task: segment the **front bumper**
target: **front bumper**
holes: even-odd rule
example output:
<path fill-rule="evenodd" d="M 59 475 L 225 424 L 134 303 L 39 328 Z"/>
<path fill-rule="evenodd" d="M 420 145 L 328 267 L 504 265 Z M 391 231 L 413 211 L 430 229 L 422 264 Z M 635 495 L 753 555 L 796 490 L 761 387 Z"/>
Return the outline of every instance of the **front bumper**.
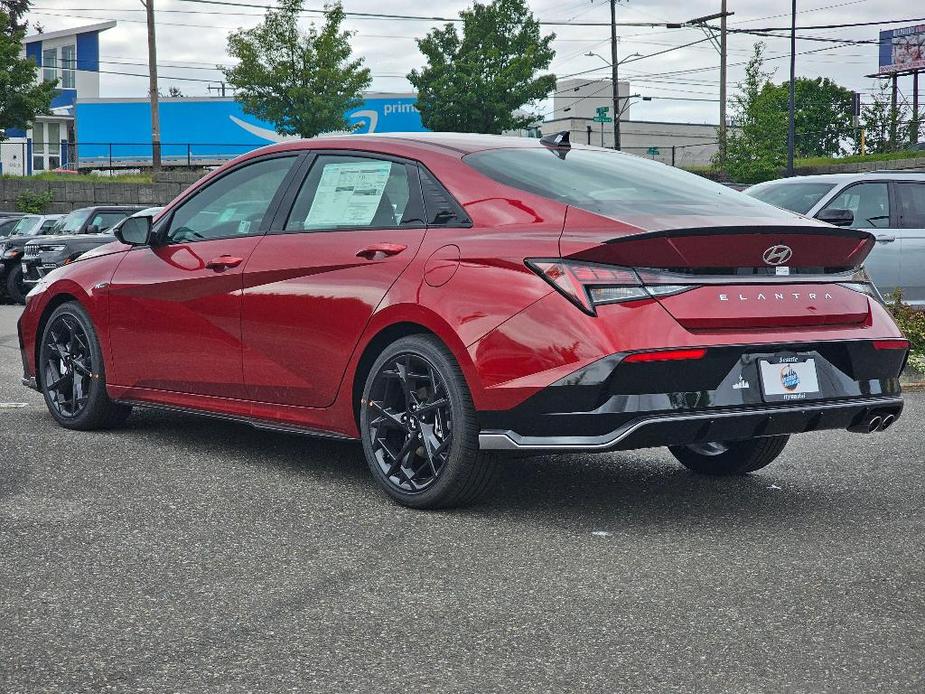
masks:
<path fill-rule="evenodd" d="M 858 429 L 873 416 L 900 415 L 903 405 L 898 378 L 905 358 L 905 350 L 876 350 L 870 341 L 822 342 L 824 343 L 710 347 L 705 358 L 691 361 L 628 363 L 623 353 L 606 357 L 557 381 L 512 410 L 480 412 L 480 449 L 492 450 L 611 450 L 736 440 L 829 429 Z M 815 360 L 819 391 L 798 400 L 783 400 L 765 392 L 758 368 L 761 360 L 792 356 Z"/>
<path fill-rule="evenodd" d="M 57 261 L 35 256 L 30 256 L 22 258 L 23 276 L 23 282 L 28 285 L 34 285 L 53 270 L 59 267 L 63 264 L 63 260 Z"/>

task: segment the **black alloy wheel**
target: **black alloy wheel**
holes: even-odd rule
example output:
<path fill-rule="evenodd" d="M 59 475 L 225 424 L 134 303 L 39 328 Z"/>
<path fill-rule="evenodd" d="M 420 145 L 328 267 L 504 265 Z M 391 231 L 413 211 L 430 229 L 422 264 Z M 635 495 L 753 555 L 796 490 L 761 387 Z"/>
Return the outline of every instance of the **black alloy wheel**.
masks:
<path fill-rule="evenodd" d="M 72 418 L 79 416 L 87 405 L 94 372 L 94 364 L 88 336 L 75 316 L 62 313 L 49 324 L 43 349 L 42 379 L 51 405 L 61 417 Z"/>
<path fill-rule="evenodd" d="M 131 406 L 111 401 L 106 390 L 104 365 L 98 339 L 90 317 L 78 302 L 68 302 L 58 306 L 49 317 L 40 336 L 37 370 L 37 377 L 49 411 L 58 423 L 65 428 L 80 430 L 91 430 L 111 427 L 123 423 L 131 412 Z"/>
<path fill-rule="evenodd" d="M 419 354 L 404 353 L 395 356 L 380 368 L 372 384 L 367 405 L 372 411 L 368 434 L 376 462 L 388 482 L 405 492 L 421 492 L 436 482 L 446 465 L 453 436 L 452 423 L 452 410 L 445 382 L 434 366 Z"/>
<path fill-rule="evenodd" d="M 480 451 L 478 444 L 478 421 L 466 380 L 452 353 L 434 335 L 416 334 L 401 338 L 385 348 L 372 365 L 367 376 L 359 404 L 359 426 L 364 452 L 374 479 L 386 493 L 401 504 L 415 508 L 444 508 L 471 504 L 491 486 L 496 468 L 496 454 Z"/>

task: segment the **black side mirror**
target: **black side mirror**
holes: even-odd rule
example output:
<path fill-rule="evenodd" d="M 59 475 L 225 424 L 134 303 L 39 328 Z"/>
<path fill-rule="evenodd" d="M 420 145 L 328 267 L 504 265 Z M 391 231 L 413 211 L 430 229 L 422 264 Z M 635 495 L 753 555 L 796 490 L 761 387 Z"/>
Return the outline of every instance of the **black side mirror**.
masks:
<path fill-rule="evenodd" d="M 115 228 L 114 232 L 117 239 L 123 243 L 134 246 L 140 246 L 147 245 L 150 239 L 152 224 L 152 217 L 148 216 L 141 216 L 128 218 Z"/>
<path fill-rule="evenodd" d="M 854 221 L 853 213 L 849 209 L 829 208 L 821 211 L 816 215 L 817 219 L 831 224 L 837 226 L 851 226 Z"/>

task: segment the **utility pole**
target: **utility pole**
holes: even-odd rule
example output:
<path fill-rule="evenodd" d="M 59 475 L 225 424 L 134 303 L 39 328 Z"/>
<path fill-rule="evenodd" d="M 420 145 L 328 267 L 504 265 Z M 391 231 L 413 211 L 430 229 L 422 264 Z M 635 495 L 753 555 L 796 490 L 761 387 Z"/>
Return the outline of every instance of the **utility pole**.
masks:
<path fill-rule="evenodd" d="M 787 176 L 794 176 L 795 121 L 795 55 L 796 39 L 795 35 L 796 25 L 796 12 L 797 0 L 792 0 L 791 37 L 790 74 L 788 109 L 787 161 Z"/>
<path fill-rule="evenodd" d="M 151 116 L 152 140 L 152 172 L 158 172 L 161 167 L 161 150 L 159 120 L 159 104 L 155 25 L 153 0 L 141 0 L 146 10 L 149 71 L 149 92 Z"/>
<path fill-rule="evenodd" d="M 721 5 L 720 36 L 720 112 L 719 135 L 719 157 L 721 166 L 725 167 L 726 151 L 726 140 L 727 134 L 726 130 L 727 98 L 727 0 L 722 0 Z"/>
<path fill-rule="evenodd" d="M 614 150 L 621 150 L 621 128 L 620 123 L 622 114 L 619 107 L 618 53 L 616 26 L 616 6 L 617 0 L 610 0 L 611 18 L 611 52 L 612 74 L 612 95 L 614 119 Z"/>

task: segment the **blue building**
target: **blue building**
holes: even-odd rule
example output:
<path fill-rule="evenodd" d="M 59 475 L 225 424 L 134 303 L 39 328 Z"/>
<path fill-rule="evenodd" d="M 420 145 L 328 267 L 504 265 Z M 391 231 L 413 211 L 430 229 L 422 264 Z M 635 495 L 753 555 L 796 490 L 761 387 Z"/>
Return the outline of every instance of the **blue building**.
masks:
<path fill-rule="evenodd" d="M 159 99 L 159 107 L 162 161 L 166 164 L 177 163 L 215 164 L 257 147 L 294 138 L 277 134 L 273 125 L 246 114 L 240 104 L 230 97 L 179 97 Z M 151 127 L 150 104 L 147 98 L 80 98 L 76 105 L 76 166 L 82 168 L 105 166 L 145 166 L 151 162 Z M 360 106 L 349 111 L 346 116 L 355 133 L 423 131 L 420 115 L 415 106 L 415 94 L 368 93 Z"/>
<path fill-rule="evenodd" d="M 38 118 L 29 130 L 11 129 L 6 130 L 7 141 L 0 143 L 0 173 L 22 175 L 68 167 L 73 153 L 66 143 L 74 141 L 75 106 L 79 98 L 99 98 L 99 34 L 116 26 L 116 21 L 108 21 L 66 30 L 42 33 L 29 36 L 24 39 L 22 54 L 32 59 L 37 67 L 35 79 L 49 81 L 58 80 L 58 88 L 53 99 L 51 113 Z"/>

